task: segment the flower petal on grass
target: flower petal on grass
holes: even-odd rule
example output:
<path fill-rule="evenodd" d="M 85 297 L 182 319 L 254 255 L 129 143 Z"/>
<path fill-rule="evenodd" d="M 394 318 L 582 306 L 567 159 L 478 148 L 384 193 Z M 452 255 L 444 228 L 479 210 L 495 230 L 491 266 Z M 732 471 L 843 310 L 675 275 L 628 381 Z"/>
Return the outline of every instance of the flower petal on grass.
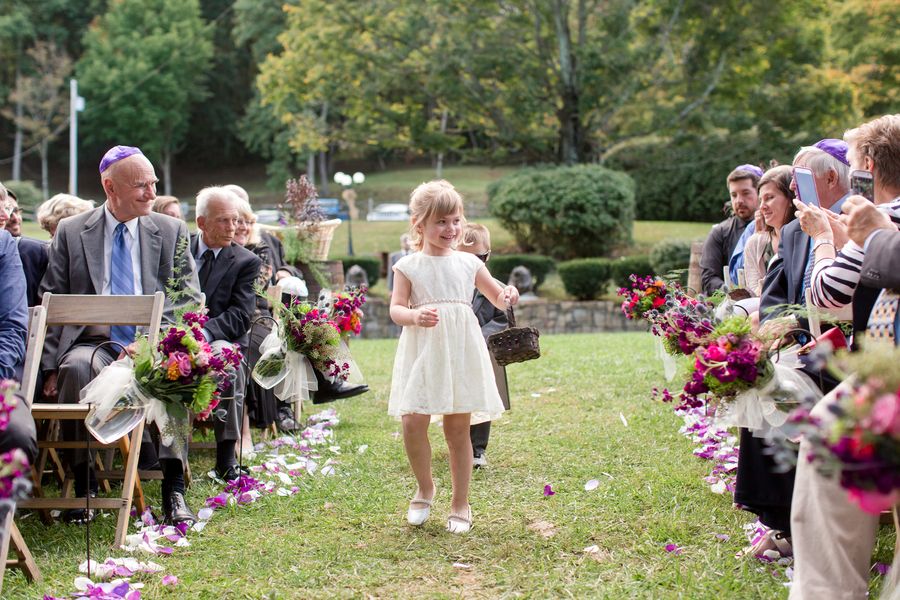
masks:
<path fill-rule="evenodd" d="M 585 491 L 592 491 L 598 488 L 600 483 L 599 480 L 595 479 L 590 479 L 592 480 L 587 481 L 584 486 Z"/>
<path fill-rule="evenodd" d="M 676 544 L 670 543 L 665 545 L 666 552 L 671 553 L 678 555 L 682 554 L 684 549 Z"/>
<path fill-rule="evenodd" d="M 173 575 L 167 575 L 162 578 L 161 584 L 164 586 L 175 586 L 178 582 L 178 578 Z"/>
<path fill-rule="evenodd" d="M 550 484 L 545 484 L 543 491 L 543 495 L 546 496 L 550 496 L 555 495 L 556 492 L 555 492 Z"/>
<path fill-rule="evenodd" d="M 628 423 L 624 415 L 620 411 L 619 416 L 621 421 L 625 427 L 628 427 Z"/>
<path fill-rule="evenodd" d="M 717 533 L 713 535 L 716 536 L 714 537 L 720 541 L 726 542 L 729 541 L 730 537 L 728 534 L 723 534 Z"/>

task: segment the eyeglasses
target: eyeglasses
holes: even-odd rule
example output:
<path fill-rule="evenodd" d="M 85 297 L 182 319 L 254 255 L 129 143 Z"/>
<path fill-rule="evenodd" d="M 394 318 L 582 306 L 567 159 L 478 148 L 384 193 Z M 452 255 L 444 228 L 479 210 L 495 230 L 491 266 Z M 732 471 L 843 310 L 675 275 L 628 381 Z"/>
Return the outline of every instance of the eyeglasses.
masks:
<path fill-rule="evenodd" d="M 489 258 L 491 253 L 487 252 L 488 253 L 480 254 L 479 254 L 474 255 L 484 263 L 486 263 L 487 262 Z"/>

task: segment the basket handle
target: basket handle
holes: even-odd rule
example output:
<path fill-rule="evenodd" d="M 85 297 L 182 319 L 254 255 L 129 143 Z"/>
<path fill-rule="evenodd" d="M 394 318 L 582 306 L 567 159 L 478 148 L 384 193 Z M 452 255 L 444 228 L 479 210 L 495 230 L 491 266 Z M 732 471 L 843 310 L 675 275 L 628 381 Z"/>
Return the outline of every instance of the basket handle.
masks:
<path fill-rule="evenodd" d="M 516 323 L 512 305 L 507 305 L 506 312 L 507 319 L 508 323 L 507 329 L 516 327 Z"/>

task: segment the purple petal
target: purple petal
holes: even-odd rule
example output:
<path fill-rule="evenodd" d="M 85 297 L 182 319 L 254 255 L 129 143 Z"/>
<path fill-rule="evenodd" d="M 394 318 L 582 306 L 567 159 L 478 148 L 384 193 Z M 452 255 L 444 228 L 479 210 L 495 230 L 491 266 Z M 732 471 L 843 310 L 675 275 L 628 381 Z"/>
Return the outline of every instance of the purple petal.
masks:
<path fill-rule="evenodd" d="M 556 492 L 553 490 L 551 485 L 547 483 L 544 487 L 543 494 L 545 496 L 550 496 L 555 495 Z"/>
<path fill-rule="evenodd" d="M 178 582 L 178 578 L 173 575 L 167 575 L 163 577 L 161 582 L 163 586 L 175 586 Z"/>

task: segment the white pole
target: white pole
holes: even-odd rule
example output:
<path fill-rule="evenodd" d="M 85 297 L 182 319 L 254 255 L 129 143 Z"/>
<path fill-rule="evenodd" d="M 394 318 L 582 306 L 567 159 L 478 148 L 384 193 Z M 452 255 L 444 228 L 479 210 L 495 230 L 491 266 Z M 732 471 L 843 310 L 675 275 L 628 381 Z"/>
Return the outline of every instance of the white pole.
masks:
<path fill-rule="evenodd" d="M 70 134 L 69 138 L 70 156 L 69 193 L 77 196 L 77 122 L 78 100 L 78 84 L 76 79 L 70 79 Z"/>

